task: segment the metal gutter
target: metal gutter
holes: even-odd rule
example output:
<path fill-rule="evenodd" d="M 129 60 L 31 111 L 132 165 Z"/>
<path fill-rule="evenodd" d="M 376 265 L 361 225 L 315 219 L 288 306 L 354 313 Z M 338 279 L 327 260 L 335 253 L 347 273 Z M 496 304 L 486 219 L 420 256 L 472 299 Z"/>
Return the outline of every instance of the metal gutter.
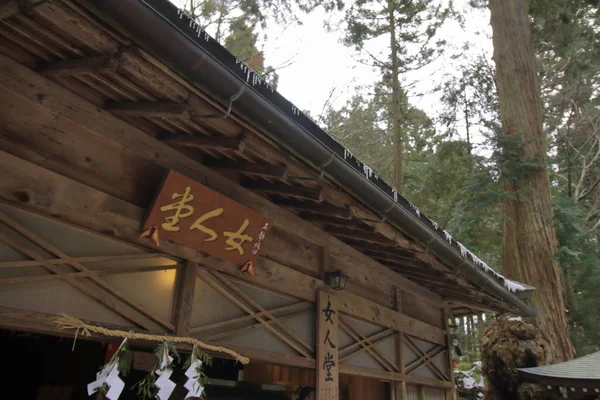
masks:
<path fill-rule="evenodd" d="M 504 278 L 493 273 L 476 257 L 425 216 L 413 205 L 401 196 L 342 146 L 327 134 L 255 73 L 204 32 L 167 0 L 107 0 L 99 1 L 80 0 L 80 2 L 137 42 L 191 82 L 209 90 L 211 94 L 221 98 L 229 106 L 234 101 L 235 110 L 266 128 L 275 135 L 277 140 L 320 169 L 388 222 L 425 247 L 473 283 L 519 310 L 525 316 L 534 317 L 535 312 L 502 284 Z"/>

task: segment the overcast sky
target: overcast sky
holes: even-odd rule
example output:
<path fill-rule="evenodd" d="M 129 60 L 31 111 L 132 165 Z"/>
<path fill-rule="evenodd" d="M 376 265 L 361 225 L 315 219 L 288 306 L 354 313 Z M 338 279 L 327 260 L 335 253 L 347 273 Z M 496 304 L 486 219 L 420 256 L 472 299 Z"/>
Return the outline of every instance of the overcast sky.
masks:
<path fill-rule="evenodd" d="M 358 61 L 359 57 L 353 49 L 345 47 L 341 42 L 344 26 L 340 23 L 339 28 L 329 32 L 323 27 L 326 20 L 334 24 L 342 21 L 343 13 L 332 13 L 328 14 L 320 9 L 308 15 L 300 15 L 303 25 L 289 24 L 285 26 L 270 21 L 266 33 L 266 40 L 261 40 L 259 46 L 264 52 L 266 64 L 276 67 L 285 66 L 277 70 L 280 77 L 278 91 L 300 109 L 309 111 L 313 116 L 319 116 L 333 89 L 334 89 L 335 107 L 340 107 L 355 91 L 356 86 L 372 84 L 380 78 L 379 73 Z M 408 89 L 411 104 L 424 110 L 433 119 L 439 112 L 439 93 L 431 93 L 432 89 L 450 74 L 457 73 L 459 63 L 483 53 L 490 61 L 492 56 L 491 28 L 489 24 L 489 14 L 487 10 L 474 11 L 467 7 L 467 0 L 455 0 L 455 8 L 466 12 L 466 21 L 464 30 L 455 22 L 447 23 L 439 32 L 440 38 L 446 39 L 450 46 L 445 56 L 423 69 L 403 78 L 404 84 Z M 383 42 L 370 44 L 371 52 L 386 51 L 388 38 Z M 459 52 L 465 55 L 458 61 L 451 60 L 450 56 Z M 471 46 L 467 52 L 460 50 L 467 41 Z M 170 0 L 180 7 L 187 0 Z"/>

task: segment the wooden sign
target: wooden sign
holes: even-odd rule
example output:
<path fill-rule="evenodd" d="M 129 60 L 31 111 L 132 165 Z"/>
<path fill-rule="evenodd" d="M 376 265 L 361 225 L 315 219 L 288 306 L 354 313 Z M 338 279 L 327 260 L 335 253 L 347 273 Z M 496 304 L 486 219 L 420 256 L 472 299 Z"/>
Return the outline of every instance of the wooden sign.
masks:
<path fill-rule="evenodd" d="M 319 290 L 317 294 L 317 374 L 316 391 L 317 393 L 316 400 L 339 400 L 338 347 L 338 323 L 339 313 L 336 298 L 328 292 Z"/>
<path fill-rule="evenodd" d="M 144 229 L 148 229 L 154 225 L 159 229 L 160 239 L 167 239 L 232 262 L 241 265 L 249 261 L 254 262 L 272 225 L 272 221 L 264 216 L 194 181 L 175 171 L 171 170 L 164 181 L 145 222 Z"/>

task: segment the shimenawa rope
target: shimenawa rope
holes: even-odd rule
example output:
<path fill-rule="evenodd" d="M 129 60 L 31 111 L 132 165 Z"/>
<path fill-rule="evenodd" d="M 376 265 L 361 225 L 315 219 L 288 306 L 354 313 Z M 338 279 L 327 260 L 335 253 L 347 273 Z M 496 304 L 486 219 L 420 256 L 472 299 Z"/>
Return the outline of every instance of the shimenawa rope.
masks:
<path fill-rule="evenodd" d="M 210 345 L 193 338 L 162 335 L 156 335 L 108 329 L 103 327 L 90 325 L 74 317 L 64 314 L 53 318 L 54 325 L 60 330 L 75 329 L 75 340 L 79 333 L 86 337 L 91 336 L 91 332 L 113 337 L 161 342 L 165 341 L 177 343 L 185 343 L 195 345 L 200 348 L 208 351 L 224 353 L 234 358 L 243 364 L 249 364 L 249 358 L 242 356 L 234 351 L 223 347 Z"/>

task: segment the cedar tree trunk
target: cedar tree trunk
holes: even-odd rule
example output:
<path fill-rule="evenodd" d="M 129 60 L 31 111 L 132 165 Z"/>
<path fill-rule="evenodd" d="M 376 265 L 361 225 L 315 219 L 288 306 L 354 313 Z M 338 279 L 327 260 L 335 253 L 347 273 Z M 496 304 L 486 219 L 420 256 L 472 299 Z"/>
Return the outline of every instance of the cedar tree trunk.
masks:
<path fill-rule="evenodd" d="M 504 207 L 505 216 L 504 231 L 504 271 L 506 276 L 536 287 L 530 303 L 538 312 L 537 323 L 542 333 L 550 344 L 559 362 L 573 358 L 574 350 L 568 336 L 561 267 L 553 257 L 558 247 L 558 243 L 553 218 L 549 175 L 546 167 L 547 159 L 547 146 L 542 124 L 542 108 L 540 96 L 540 87 L 527 12 L 527 2 L 523 0 L 490 0 L 491 20 L 493 31 L 494 58 L 496 65 L 496 85 L 498 91 L 502 123 L 503 155 L 511 154 L 502 165 L 505 192 Z"/>
<path fill-rule="evenodd" d="M 388 1 L 389 11 L 389 17 L 390 43 L 392 67 L 392 112 L 393 154 L 394 170 L 393 187 L 401 194 L 403 190 L 403 165 L 404 141 L 401 123 L 400 122 L 400 94 L 399 71 L 398 48 L 396 34 L 396 24 L 394 12 L 394 5 L 393 1 Z"/>

